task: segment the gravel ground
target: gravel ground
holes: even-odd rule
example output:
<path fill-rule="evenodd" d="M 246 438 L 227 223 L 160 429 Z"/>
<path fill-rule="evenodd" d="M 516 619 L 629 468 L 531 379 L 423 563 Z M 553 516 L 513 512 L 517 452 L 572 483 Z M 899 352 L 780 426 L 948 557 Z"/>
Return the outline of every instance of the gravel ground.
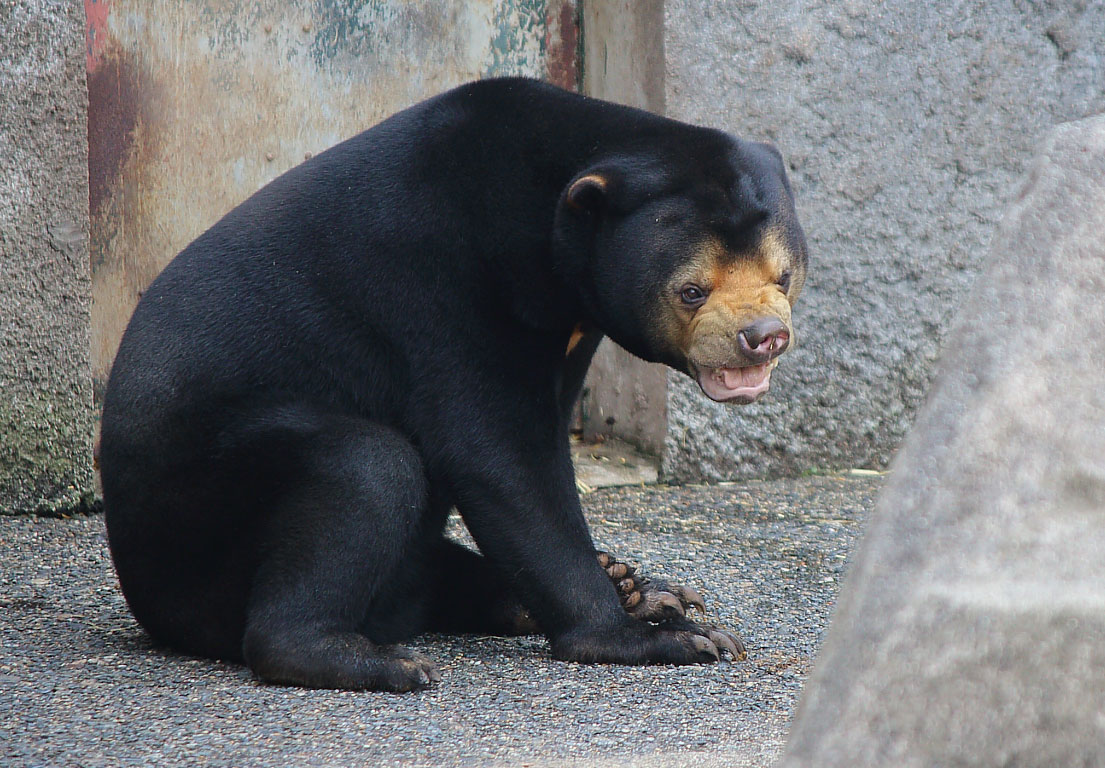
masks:
<path fill-rule="evenodd" d="M 301 690 L 257 684 L 242 667 L 185 657 L 156 649 L 132 619 L 117 588 L 107 551 L 102 517 L 61 520 L 0 517 L 0 766 L 226 765 L 369 766 L 533 766 L 574 764 L 628 766 L 769 766 L 779 752 L 803 682 L 817 648 L 850 553 L 883 480 L 875 476 L 824 476 L 704 487 L 649 487 L 600 490 L 583 497 L 597 543 L 653 573 L 696 587 L 706 596 L 709 620 L 738 630 L 751 651 L 749 661 L 708 666 L 639 668 L 578 665 L 552 660 L 542 638 L 426 636 L 411 644 L 438 660 L 444 682 L 425 692 L 403 695 Z"/>

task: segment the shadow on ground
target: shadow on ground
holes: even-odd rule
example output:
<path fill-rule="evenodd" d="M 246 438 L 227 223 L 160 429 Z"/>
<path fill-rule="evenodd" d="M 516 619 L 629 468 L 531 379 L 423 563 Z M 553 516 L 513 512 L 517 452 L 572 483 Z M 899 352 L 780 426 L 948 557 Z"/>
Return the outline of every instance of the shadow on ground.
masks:
<path fill-rule="evenodd" d="M 748 662 L 712 666 L 631 668 L 578 665 L 551 660 L 543 638 L 427 636 L 412 644 L 438 661 L 444 681 L 430 691 L 408 695 L 313 691 L 258 685 L 242 667 L 183 657 L 154 648 L 127 611 L 111 570 L 101 517 L 61 520 L 0 517 L 0 764 L 7 766 L 231 765 L 536 766 L 586 761 L 619 766 L 769 766 L 779 752 L 801 687 L 818 646 L 845 566 L 881 483 L 878 477 L 829 476 L 704 487 L 641 487 L 598 490 L 583 497 L 597 544 L 642 565 L 646 573 L 666 576 L 699 588 L 707 598 L 709 620 L 738 630 L 751 651 Z"/>

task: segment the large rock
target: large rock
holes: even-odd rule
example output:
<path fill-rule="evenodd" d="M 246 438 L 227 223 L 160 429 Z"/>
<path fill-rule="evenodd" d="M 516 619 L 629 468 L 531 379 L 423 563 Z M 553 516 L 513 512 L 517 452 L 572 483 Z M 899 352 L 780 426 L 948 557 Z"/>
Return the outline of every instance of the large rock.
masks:
<path fill-rule="evenodd" d="M 1105 111 L 1105 3 L 1009 0 L 918 2 L 914 0 L 729 0 L 667 0 L 664 4 L 665 103 L 668 115 L 776 142 L 788 160 L 799 213 L 811 245 L 810 277 L 795 314 L 798 347 L 783 358 L 764 401 L 741 409 L 710 403 L 689 378 L 673 374 L 669 382 L 669 421 L 661 474 L 680 480 L 717 479 L 838 467 L 883 467 L 911 427 L 934 375 L 934 361 L 953 315 L 977 277 L 1010 189 L 1031 161 L 1034 141 L 1050 126 Z"/>
<path fill-rule="evenodd" d="M 1044 145 L 995 236 L 985 267 L 948 335 L 936 385 L 900 457 L 847 583 L 795 721 L 784 766 L 1105 766 L 1105 374 L 1105 115 L 1056 128 Z"/>
<path fill-rule="evenodd" d="M 88 184 L 85 65 L 85 20 L 83 4 L 69 0 L 31 0 L 0 5 L 0 168 L 0 464 L 0 514 L 14 512 L 64 513 L 85 508 L 93 496 L 92 446 L 94 417 L 89 360 L 90 296 L 88 236 Z"/>

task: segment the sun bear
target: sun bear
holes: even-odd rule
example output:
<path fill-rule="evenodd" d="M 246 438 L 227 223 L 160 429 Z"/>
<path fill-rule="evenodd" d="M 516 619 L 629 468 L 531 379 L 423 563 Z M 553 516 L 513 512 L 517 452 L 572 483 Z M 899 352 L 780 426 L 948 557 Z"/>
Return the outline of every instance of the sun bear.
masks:
<path fill-rule="evenodd" d="M 225 216 L 175 257 L 141 298 L 121 342 L 104 398 L 100 459 L 110 551 L 129 607 L 154 640 L 188 653 L 242 661 L 263 681 L 304 686 L 405 691 L 440 679 L 431 659 L 395 644 L 423 632 L 545 633 L 555 658 L 597 663 L 701 663 L 744 652 L 735 635 L 686 619 L 684 608 L 701 603 L 693 589 L 644 583 L 593 544 L 579 501 L 569 454 L 570 416 L 591 356 L 603 334 L 644 360 L 661 362 L 696 379 L 706 395 L 719 402 L 750 403 L 766 391 L 777 359 L 795 341 L 789 313 L 806 274 L 807 252 L 780 154 L 771 147 L 520 78 L 470 83 L 407 109 L 281 175 Z M 455 506 L 479 548 L 477 553 L 445 539 L 442 530 Z"/>

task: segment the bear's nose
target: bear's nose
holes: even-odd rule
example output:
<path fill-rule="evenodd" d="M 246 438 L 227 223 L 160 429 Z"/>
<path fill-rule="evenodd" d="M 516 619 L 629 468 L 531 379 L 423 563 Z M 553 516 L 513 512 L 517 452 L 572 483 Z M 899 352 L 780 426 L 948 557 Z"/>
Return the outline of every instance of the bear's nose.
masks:
<path fill-rule="evenodd" d="M 781 354 L 788 347 L 790 335 L 782 321 L 774 317 L 761 317 L 740 331 L 738 335 L 738 341 L 741 352 L 746 358 L 755 364 L 761 364 L 767 362 Z"/>

